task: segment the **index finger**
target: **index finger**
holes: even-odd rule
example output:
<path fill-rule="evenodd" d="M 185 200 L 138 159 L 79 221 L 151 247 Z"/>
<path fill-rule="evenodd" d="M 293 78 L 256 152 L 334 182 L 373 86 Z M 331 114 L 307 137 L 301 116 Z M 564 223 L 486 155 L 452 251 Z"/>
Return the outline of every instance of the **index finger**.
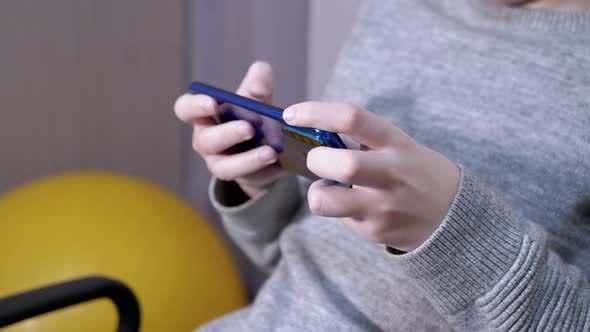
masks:
<path fill-rule="evenodd" d="M 401 130 L 391 125 L 390 123 L 374 114 L 356 105 L 345 103 L 315 102 L 304 102 L 288 107 L 283 114 L 284 120 L 290 125 L 305 127 L 311 127 L 338 133 L 346 134 L 366 146 L 373 149 L 380 148 L 392 145 L 397 140 L 398 136 L 403 137 Z"/>
<path fill-rule="evenodd" d="M 268 63 L 261 61 L 256 61 L 251 65 L 236 92 L 239 95 L 254 99 L 271 104 L 274 86 L 274 80 L 272 66 Z"/>
<path fill-rule="evenodd" d="M 183 122 L 190 123 L 198 119 L 203 118 L 210 117 L 216 114 L 218 109 L 218 104 L 212 97 L 201 94 L 192 94 L 186 93 L 177 99 L 174 106 L 174 110 L 177 117 Z"/>

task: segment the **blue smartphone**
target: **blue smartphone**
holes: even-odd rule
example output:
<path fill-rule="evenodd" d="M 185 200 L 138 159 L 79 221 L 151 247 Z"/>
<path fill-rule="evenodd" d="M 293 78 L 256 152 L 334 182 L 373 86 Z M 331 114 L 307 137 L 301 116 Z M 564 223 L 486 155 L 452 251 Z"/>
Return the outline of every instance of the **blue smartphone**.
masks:
<path fill-rule="evenodd" d="M 220 105 L 220 122 L 226 122 L 240 119 L 245 120 L 252 124 L 257 132 L 251 140 L 234 146 L 228 153 L 234 153 L 244 151 L 263 144 L 267 144 L 273 147 L 278 153 L 278 166 L 282 167 L 288 171 L 301 175 L 313 180 L 320 178 L 307 169 L 306 164 L 307 153 L 314 147 L 321 146 L 336 148 L 346 148 L 346 146 L 337 134 L 315 128 L 297 127 L 286 124 L 282 117 L 283 109 L 232 93 L 228 91 L 199 82 L 190 83 L 189 92 L 203 94 L 213 97 Z"/>

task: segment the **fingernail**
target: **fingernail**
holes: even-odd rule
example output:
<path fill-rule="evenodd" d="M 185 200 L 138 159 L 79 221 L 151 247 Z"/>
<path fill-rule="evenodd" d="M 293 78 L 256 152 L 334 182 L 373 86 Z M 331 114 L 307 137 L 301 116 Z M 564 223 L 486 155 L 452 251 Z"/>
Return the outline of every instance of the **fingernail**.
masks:
<path fill-rule="evenodd" d="M 253 82 L 250 86 L 250 92 L 255 95 L 260 96 L 265 96 L 269 94 L 269 89 L 267 85 L 261 82 Z"/>
<path fill-rule="evenodd" d="M 294 119 L 296 114 L 296 110 L 295 107 L 290 107 L 286 109 L 285 109 L 283 113 L 283 119 L 287 122 L 289 123 L 290 122 Z"/>
<path fill-rule="evenodd" d="M 258 155 L 260 159 L 261 160 L 267 162 L 273 161 L 276 159 L 274 150 L 271 148 L 265 148 L 260 151 Z"/>

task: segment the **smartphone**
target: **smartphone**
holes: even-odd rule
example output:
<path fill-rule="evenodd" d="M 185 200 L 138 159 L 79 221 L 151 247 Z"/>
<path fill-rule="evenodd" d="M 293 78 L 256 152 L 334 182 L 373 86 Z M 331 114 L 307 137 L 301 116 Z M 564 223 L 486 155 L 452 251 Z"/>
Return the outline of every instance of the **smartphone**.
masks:
<path fill-rule="evenodd" d="M 307 153 L 315 147 L 322 146 L 343 149 L 347 147 L 336 133 L 313 128 L 291 126 L 285 123 L 282 116 L 283 109 L 248 98 L 233 93 L 201 82 L 192 82 L 189 87 L 189 92 L 208 95 L 214 98 L 220 105 L 220 112 L 219 121 L 224 122 L 241 119 L 247 121 L 252 124 L 256 131 L 254 137 L 248 141 L 235 146 L 227 153 L 234 153 L 244 151 L 265 144 L 269 145 L 277 151 L 278 155 L 277 165 L 286 170 L 313 180 L 320 179 L 306 168 Z"/>

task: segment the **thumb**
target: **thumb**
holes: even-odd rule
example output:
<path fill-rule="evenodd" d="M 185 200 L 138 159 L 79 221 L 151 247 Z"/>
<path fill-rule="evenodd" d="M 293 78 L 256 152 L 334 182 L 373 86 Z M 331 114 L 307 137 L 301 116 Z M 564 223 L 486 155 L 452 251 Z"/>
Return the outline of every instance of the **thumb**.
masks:
<path fill-rule="evenodd" d="M 272 67 L 269 63 L 262 61 L 255 61 L 249 68 L 237 91 L 237 94 L 271 104 L 274 87 L 274 80 Z"/>

